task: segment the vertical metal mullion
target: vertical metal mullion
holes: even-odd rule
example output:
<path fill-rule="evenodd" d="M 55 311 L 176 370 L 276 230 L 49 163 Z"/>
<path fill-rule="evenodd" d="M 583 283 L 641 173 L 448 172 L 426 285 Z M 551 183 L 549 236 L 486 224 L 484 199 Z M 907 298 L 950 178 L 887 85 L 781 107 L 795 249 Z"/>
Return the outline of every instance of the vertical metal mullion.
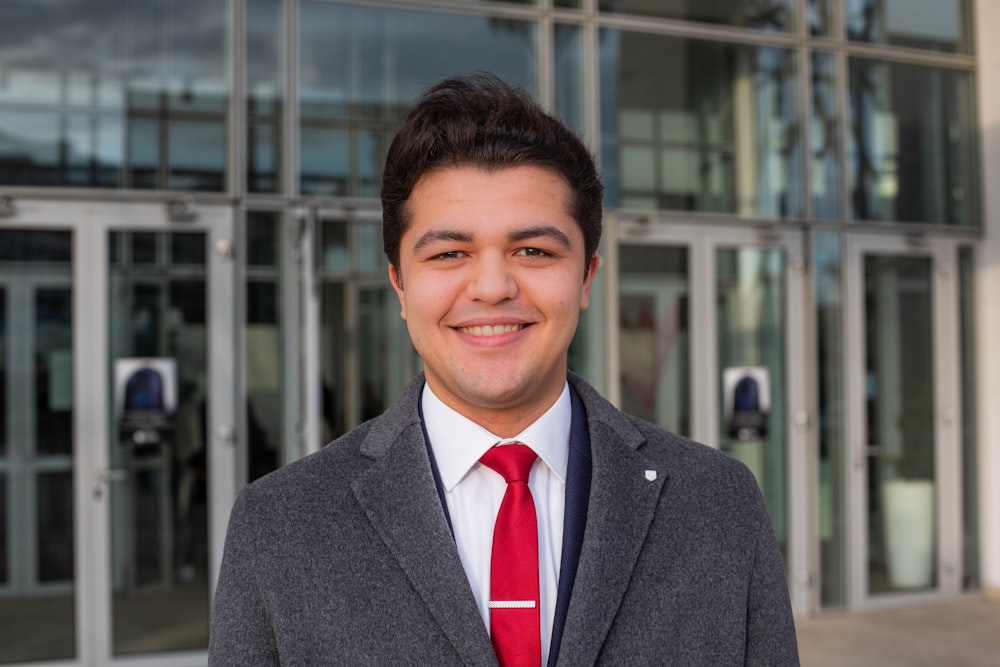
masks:
<path fill-rule="evenodd" d="M 305 455 L 318 450 L 321 445 L 322 398 L 321 393 L 322 372 L 321 361 L 321 308 L 322 288 L 321 275 L 317 262 L 318 230 L 322 223 L 316 208 L 311 208 L 304 215 L 304 228 L 301 244 L 301 296 L 303 300 L 301 325 L 303 354 L 298 355 L 298 366 L 304 405 L 301 430 L 302 440 L 299 445 L 299 455 Z"/>
<path fill-rule="evenodd" d="M 111 631 L 112 625 L 110 564 L 110 487 L 99 480 L 99 473 L 109 468 L 109 429 L 106 417 L 109 413 L 109 398 L 107 389 L 94 391 L 94 378 L 106 378 L 109 366 L 108 337 L 109 303 L 108 296 L 106 222 L 98 218 L 74 225 L 72 262 L 73 282 L 73 425 L 74 439 L 75 551 L 77 656 L 82 664 L 106 664 L 111 656 Z"/>
<path fill-rule="evenodd" d="M 692 256 L 689 261 L 690 272 L 691 352 L 693 359 L 692 370 L 701 368 L 703 372 L 692 372 L 691 387 L 693 413 L 692 435 L 695 439 L 717 449 L 720 445 L 719 434 L 719 421 L 716 415 L 719 377 L 717 346 L 718 341 L 716 305 L 716 247 L 708 231 L 698 230 L 694 236 L 694 243 L 688 248 Z"/>
<path fill-rule="evenodd" d="M 817 606 L 812 564 L 819 531 L 811 530 L 818 515 L 815 480 L 818 480 L 816 458 L 816 430 L 809 416 L 814 403 L 808 369 L 814 367 L 806 361 L 813 358 L 809 322 L 810 304 L 805 242 L 806 232 L 794 232 L 786 235 L 784 246 L 787 257 L 786 278 L 787 285 L 785 315 L 786 339 L 785 360 L 788 391 L 788 426 L 786 482 L 786 498 L 788 510 L 788 542 L 791 595 L 794 612 L 799 615 L 807 614 Z"/>
<path fill-rule="evenodd" d="M 604 334 L 606 341 L 604 393 L 610 402 L 617 407 L 622 408 L 621 373 L 621 331 L 620 316 L 621 277 L 619 260 L 620 242 L 619 217 L 614 211 L 605 216 L 606 225 L 602 267 L 605 274 L 605 312 L 602 318 L 605 328 Z"/>
<path fill-rule="evenodd" d="M 939 567 L 939 588 L 944 594 L 956 595 L 961 591 L 962 555 L 962 473 L 961 366 L 959 324 L 958 248 L 956 244 L 945 241 L 935 243 L 932 300 L 934 353 L 935 419 L 935 467 L 937 479 L 937 511 Z"/>
<path fill-rule="evenodd" d="M 283 465 L 297 458 L 305 412 L 302 399 L 302 375 L 299 358 L 308 355 L 302 353 L 302 319 L 304 294 L 301 281 L 308 261 L 301 250 L 307 223 L 304 209 L 292 209 L 281 212 L 279 222 L 278 275 L 280 295 L 279 322 L 282 409 L 281 413 L 282 435 L 279 464 Z"/>
<path fill-rule="evenodd" d="M 206 442 L 210 479 L 209 518 L 209 551 L 210 567 L 209 596 L 214 592 L 217 574 L 219 570 L 229 513 L 239 489 L 240 470 L 237 464 L 237 435 L 242 429 L 237 428 L 237 403 L 242 401 L 242 396 L 235 393 L 231 378 L 239 377 L 240 360 L 238 350 L 234 351 L 233 341 L 238 339 L 238 329 L 242 329 L 237 318 L 236 273 L 233 267 L 237 260 L 233 251 L 234 213 L 231 208 L 220 210 L 206 222 L 209 247 L 207 272 L 208 310 L 210 317 L 208 329 L 208 430 Z"/>
<path fill-rule="evenodd" d="M 864 374 L 863 306 L 864 300 L 863 271 L 863 249 L 852 237 L 845 241 L 844 266 L 844 296 L 843 333 L 845 368 L 845 448 L 847 515 L 848 530 L 845 535 L 845 552 L 848 556 L 847 569 L 847 608 L 858 608 L 865 599 L 867 583 L 867 573 L 865 569 L 867 520 L 865 513 L 867 505 L 866 472 L 867 455 L 864 446 L 865 419 L 863 402 L 865 397 Z"/>
<path fill-rule="evenodd" d="M 283 106 L 284 112 L 281 122 L 283 131 L 281 172 L 283 176 L 281 190 L 288 197 L 294 199 L 299 195 L 299 152 L 300 132 L 299 75 L 298 34 L 300 10 L 299 0 L 285 0 L 283 4 L 284 32 L 284 43 L 281 50 L 284 58 L 283 68 L 284 76 L 283 88 L 284 102 Z"/>
<path fill-rule="evenodd" d="M 554 27 L 551 11 L 543 9 L 538 17 L 535 43 L 536 47 L 536 60 L 538 67 L 536 75 L 537 99 L 543 107 L 551 112 L 555 112 L 556 97 L 554 89 L 555 82 L 554 65 L 554 50 L 555 46 Z"/>

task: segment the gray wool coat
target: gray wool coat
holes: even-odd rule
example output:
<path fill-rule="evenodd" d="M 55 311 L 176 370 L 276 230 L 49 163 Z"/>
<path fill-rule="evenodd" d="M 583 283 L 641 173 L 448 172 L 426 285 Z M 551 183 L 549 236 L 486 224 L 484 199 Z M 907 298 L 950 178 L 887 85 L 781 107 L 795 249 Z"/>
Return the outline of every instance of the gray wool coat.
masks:
<path fill-rule="evenodd" d="M 211 666 L 314 665 L 493 665 L 497 662 L 450 532 L 433 477 L 418 408 L 424 378 L 418 376 L 385 414 L 364 424 L 314 454 L 286 466 L 244 488 L 232 511 L 212 617 L 209 662 Z M 558 655 L 558 665 L 798 665 L 797 645 L 782 561 L 759 489 L 749 469 L 730 457 L 619 412 L 583 381 L 571 374 L 570 382 L 584 405 L 592 459 L 592 479 L 583 538 Z"/>

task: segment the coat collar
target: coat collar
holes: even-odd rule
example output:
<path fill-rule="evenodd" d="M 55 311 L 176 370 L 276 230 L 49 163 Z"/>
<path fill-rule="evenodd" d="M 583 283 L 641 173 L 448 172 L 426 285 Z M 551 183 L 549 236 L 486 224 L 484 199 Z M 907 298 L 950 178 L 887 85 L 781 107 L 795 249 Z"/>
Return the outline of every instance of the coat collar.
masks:
<path fill-rule="evenodd" d="M 405 388 L 398 401 L 373 423 L 361 447 L 361 453 L 375 460 L 373 465 L 353 482 L 352 491 L 365 512 L 465 664 L 489 664 L 495 661 L 489 637 L 479 615 L 437 493 L 417 408 L 424 379 L 421 373 Z M 662 463 L 650 459 L 642 446 L 646 440 L 632 422 L 580 378 L 570 373 L 569 381 L 580 397 L 586 413 L 593 465 L 589 505 L 579 561 L 559 653 L 559 665 L 594 664 L 625 594 L 668 475 Z"/>
<path fill-rule="evenodd" d="M 421 375 L 407 386 L 398 402 L 373 423 L 361 447 L 361 452 L 375 460 L 372 466 L 353 481 L 351 487 L 357 501 L 437 623 L 454 647 L 464 664 L 497 664 L 489 636 L 483 624 L 446 520 L 433 478 L 417 407 L 423 380 Z"/>
<path fill-rule="evenodd" d="M 559 654 L 559 665 L 594 664 L 628 588 L 668 476 L 664 462 L 651 459 L 644 448 L 645 438 L 630 420 L 598 394 L 595 389 L 572 374 L 569 380 L 579 394 L 587 412 L 593 466 L 591 488 L 585 532 Z"/>

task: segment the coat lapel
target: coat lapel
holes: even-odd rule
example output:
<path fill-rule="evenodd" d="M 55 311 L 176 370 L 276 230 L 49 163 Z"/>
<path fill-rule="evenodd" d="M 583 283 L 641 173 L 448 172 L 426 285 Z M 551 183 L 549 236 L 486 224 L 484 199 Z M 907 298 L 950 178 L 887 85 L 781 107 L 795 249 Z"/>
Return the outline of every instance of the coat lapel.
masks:
<path fill-rule="evenodd" d="M 594 664 L 626 592 L 667 477 L 666 471 L 647 460 L 638 450 L 644 439 L 628 420 L 587 385 L 571 377 L 587 410 L 593 463 L 591 488 L 587 520 L 577 573 L 560 648 L 559 665 Z"/>
<path fill-rule="evenodd" d="M 374 464 L 353 482 L 352 491 L 369 520 L 405 573 L 413 587 L 454 647 L 465 664 L 495 664 L 495 658 L 488 634 L 483 624 L 451 534 L 436 489 L 416 407 L 423 381 L 421 376 L 408 387 L 398 403 L 373 425 L 362 448 L 363 453 L 375 459 Z"/>

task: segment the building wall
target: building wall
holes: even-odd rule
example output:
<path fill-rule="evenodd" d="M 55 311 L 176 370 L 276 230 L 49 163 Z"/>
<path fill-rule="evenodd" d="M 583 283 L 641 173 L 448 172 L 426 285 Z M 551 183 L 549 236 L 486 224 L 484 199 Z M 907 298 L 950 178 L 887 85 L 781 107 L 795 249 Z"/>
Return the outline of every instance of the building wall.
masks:
<path fill-rule="evenodd" d="M 980 459 L 979 473 L 982 543 L 983 585 L 993 596 L 1000 597 L 1000 510 L 1000 435 L 1000 350 L 997 344 L 1000 329 L 1000 301 L 995 294 L 1000 281 L 1000 190 L 997 186 L 1000 172 L 1000 88 L 996 84 L 1000 63 L 1000 42 L 996 38 L 996 27 L 1000 25 L 1000 4 L 986 0 L 976 2 L 976 31 L 978 58 L 979 119 L 982 136 L 982 166 L 984 199 L 983 210 L 984 242 L 978 246 L 977 307 L 979 314 L 977 350 L 980 359 L 978 388 Z"/>

